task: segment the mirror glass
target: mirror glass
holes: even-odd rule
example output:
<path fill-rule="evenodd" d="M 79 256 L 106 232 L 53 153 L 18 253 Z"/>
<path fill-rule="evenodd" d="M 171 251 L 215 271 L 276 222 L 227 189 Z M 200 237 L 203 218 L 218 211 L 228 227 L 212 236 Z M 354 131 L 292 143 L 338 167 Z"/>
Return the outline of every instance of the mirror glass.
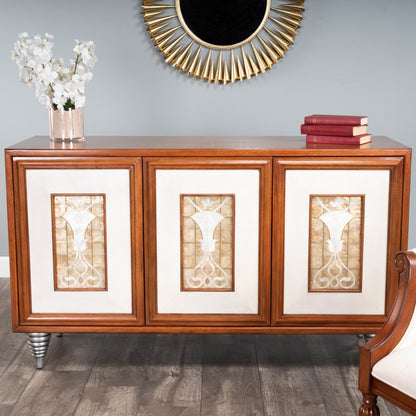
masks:
<path fill-rule="evenodd" d="M 179 0 L 180 9 L 184 21 L 192 33 L 201 40 L 212 45 L 223 46 L 233 45 L 244 41 L 252 35 L 259 27 L 263 20 L 268 9 L 267 4 L 267 0 Z"/>

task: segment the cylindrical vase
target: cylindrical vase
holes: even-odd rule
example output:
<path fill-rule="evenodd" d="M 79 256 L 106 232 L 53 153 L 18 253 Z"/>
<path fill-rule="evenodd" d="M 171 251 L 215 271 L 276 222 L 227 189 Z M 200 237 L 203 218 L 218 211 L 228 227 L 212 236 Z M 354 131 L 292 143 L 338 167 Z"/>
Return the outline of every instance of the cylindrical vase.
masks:
<path fill-rule="evenodd" d="M 49 109 L 49 128 L 51 140 L 60 141 L 80 141 L 84 140 L 83 125 L 83 108 L 77 108 L 79 109 L 65 111 L 64 109 L 58 110 Z"/>

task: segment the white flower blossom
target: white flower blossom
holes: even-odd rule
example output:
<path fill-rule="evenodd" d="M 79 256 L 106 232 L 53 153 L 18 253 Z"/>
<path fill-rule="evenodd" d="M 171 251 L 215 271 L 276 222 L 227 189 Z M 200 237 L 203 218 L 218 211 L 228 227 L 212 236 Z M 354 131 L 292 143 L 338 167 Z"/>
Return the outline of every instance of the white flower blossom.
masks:
<path fill-rule="evenodd" d="M 83 107 L 85 104 L 85 96 L 81 95 L 80 95 L 75 98 L 75 106 L 78 107 Z"/>
<path fill-rule="evenodd" d="M 15 61 L 19 69 L 20 80 L 35 89 L 35 94 L 41 104 L 48 108 L 61 109 L 82 108 L 85 104 L 85 82 L 92 79 L 92 70 L 97 60 L 95 54 L 95 44 L 91 41 L 77 41 L 73 50 L 76 54 L 75 59 L 71 59 L 69 65 L 66 67 L 62 58 L 53 58 L 53 35 L 45 33 L 43 40 L 40 35 L 36 35 L 31 39 L 26 31 L 18 35 L 18 39 L 15 43 L 11 58 Z"/>
<path fill-rule="evenodd" d="M 82 52 L 83 48 L 83 47 L 82 43 L 76 40 L 77 43 L 73 50 L 75 52 L 78 54 Z"/>
<path fill-rule="evenodd" d="M 38 98 L 38 99 L 40 103 L 48 108 L 50 108 L 52 104 L 49 96 L 45 94 L 41 94 Z"/>

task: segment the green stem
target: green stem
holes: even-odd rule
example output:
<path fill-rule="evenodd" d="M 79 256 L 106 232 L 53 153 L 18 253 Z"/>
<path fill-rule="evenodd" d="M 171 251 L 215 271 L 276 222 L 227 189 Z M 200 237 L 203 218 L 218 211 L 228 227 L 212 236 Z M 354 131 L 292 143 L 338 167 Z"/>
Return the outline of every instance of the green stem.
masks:
<path fill-rule="evenodd" d="M 74 74 L 76 74 L 77 66 L 79 62 L 79 60 L 80 54 L 77 54 L 77 55 L 74 68 Z"/>
<path fill-rule="evenodd" d="M 57 105 L 54 103 L 52 103 L 52 108 L 53 110 L 57 110 Z M 54 89 L 51 83 L 49 83 L 49 86 L 52 92 L 53 93 L 54 93 Z"/>

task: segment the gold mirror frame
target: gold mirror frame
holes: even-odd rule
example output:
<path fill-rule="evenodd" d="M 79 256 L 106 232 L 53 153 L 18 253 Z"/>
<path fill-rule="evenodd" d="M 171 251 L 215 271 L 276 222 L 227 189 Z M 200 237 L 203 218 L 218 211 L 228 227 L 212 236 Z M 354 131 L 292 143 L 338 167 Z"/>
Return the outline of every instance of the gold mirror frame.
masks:
<path fill-rule="evenodd" d="M 265 72 L 278 62 L 293 43 L 303 17 L 304 7 L 304 0 L 267 0 L 267 10 L 261 23 L 255 31 L 246 39 L 236 44 L 223 46 L 211 44 L 202 40 L 191 31 L 183 18 L 180 8 L 180 0 L 143 0 L 142 7 L 147 30 L 165 61 L 178 69 L 191 76 L 205 81 L 225 84 L 251 78 Z M 252 46 L 250 50 L 246 50 L 243 46 L 248 45 Z"/>

